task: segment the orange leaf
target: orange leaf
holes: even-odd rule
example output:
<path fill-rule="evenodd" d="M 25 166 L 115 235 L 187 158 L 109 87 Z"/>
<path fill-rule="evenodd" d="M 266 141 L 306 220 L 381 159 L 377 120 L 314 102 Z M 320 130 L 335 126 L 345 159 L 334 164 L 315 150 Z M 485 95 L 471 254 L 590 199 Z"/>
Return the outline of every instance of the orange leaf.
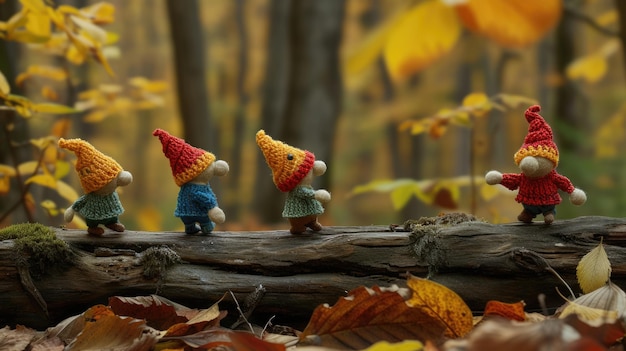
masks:
<path fill-rule="evenodd" d="M 460 297 L 456 293 L 444 286 L 433 281 L 417 277 L 410 275 L 407 283 L 413 294 L 411 298 L 407 301 L 407 305 L 421 310 L 425 313 L 430 316 L 433 321 L 436 321 L 446 326 L 445 335 L 452 338 L 462 337 L 471 331 L 473 327 L 473 317 L 470 309 Z"/>
<path fill-rule="evenodd" d="M 300 339 L 304 340 L 307 336 L 314 335 L 318 336 L 322 346 L 339 348 L 362 349 L 380 341 L 396 342 L 408 339 L 424 341 L 429 340 L 440 341 L 446 327 L 441 319 L 433 317 L 421 308 L 412 308 L 401 293 L 406 294 L 406 289 L 390 288 L 386 289 L 376 286 L 372 288 L 360 287 L 349 292 L 347 297 L 340 298 L 334 306 L 322 305 L 316 308 Z"/>
<path fill-rule="evenodd" d="M 469 29 L 488 38 L 505 47 L 520 47 L 535 43 L 545 35 L 560 20 L 563 5 L 561 0 L 525 0 L 521 1 L 499 0 L 469 0 L 456 6 L 455 8 L 463 24 Z"/>
<path fill-rule="evenodd" d="M 522 300 L 516 303 L 505 303 L 497 301 L 492 300 L 487 302 L 484 313 L 484 317 L 491 316 L 496 316 L 503 317 L 510 320 L 524 321 L 526 318 L 524 310 L 525 304 Z"/>
<path fill-rule="evenodd" d="M 182 341 L 189 346 L 195 349 L 206 349 L 210 350 L 217 349 L 224 349 L 240 351 L 285 351 L 285 346 L 281 344 L 272 343 L 262 340 L 247 332 L 238 331 L 222 328 L 216 328 L 205 330 L 191 335 L 172 337 L 165 337 L 161 339 L 166 341 L 173 340 L 178 340 Z"/>

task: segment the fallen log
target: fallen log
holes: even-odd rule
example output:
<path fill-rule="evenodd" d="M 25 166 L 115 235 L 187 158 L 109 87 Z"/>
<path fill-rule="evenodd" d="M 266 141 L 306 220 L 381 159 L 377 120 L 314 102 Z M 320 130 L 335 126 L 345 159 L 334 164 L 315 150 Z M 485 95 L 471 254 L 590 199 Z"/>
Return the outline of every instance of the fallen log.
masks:
<path fill-rule="evenodd" d="M 44 328 L 96 304 L 106 304 L 109 296 L 132 296 L 158 294 L 188 307 L 208 308 L 230 290 L 240 302 L 261 284 L 267 291 L 256 307 L 252 319 L 262 325 L 273 314 L 275 324 L 303 326 L 316 306 L 323 303 L 333 304 L 350 290 L 362 285 L 405 285 L 405 273 L 430 278 L 447 286 L 458 293 L 474 311 L 480 312 L 488 300 L 511 302 L 524 300 L 529 310 L 541 309 L 537 296 L 545 293 L 547 308 L 556 308 L 563 302 L 554 289 L 567 291 L 556 277 L 546 270 L 547 264 L 556 270 L 575 291 L 579 291 L 575 276 L 575 268 L 581 257 L 603 240 L 612 265 L 612 281 L 623 288 L 626 283 L 626 219 L 602 217 L 581 217 L 555 222 L 549 226 L 539 223 L 528 225 L 516 223 L 497 225 L 476 221 L 445 225 L 436 221 L 410 224 L 396 228 L 381 226 L 353 227 L 326 227 L 320 232 L 295 236 L 285 231 L 244 232 L 215 232 L 207 236 L 186 235 L 178 232 L 108 232 L 102 237 L 90 237 L 83 230 L 51 229 L 78 254 L 73 265 L 46 275 L 33 277 L 34 292 L 22 282 L 12 240 L 0 241 L 0 325 L 22 324 L 35 328 Z M 148 251 L 158 251 L 156 266 L 145 259 Z M 46 303 L 47 315 L 35 297 L 37 292 Z M 223 307 L 230 310 L 233 302 L 226 299 Z M 174 256 L 165 264 L 166 255 Z"/>

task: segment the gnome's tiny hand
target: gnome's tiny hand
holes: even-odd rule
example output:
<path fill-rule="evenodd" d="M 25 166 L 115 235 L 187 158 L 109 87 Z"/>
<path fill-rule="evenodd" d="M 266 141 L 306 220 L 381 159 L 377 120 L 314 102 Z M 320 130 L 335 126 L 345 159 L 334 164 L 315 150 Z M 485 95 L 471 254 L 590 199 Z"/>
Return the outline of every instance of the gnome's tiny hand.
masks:
<path fill-rule="evenodd" d="M 64 213 L 64 221 L 68 223 L 72 221 L 75 213 L 74 209 L 71 207 L 68 207 Z"/>
<path fill-rule="evenodd" d="M 586 194 L 583 190 L 576 188 L 575 188 L 573 192 L 570 195 L 570 202 L 575 205 L 581 205 L 585 203 L 587 199 Z"/>
<path fill-rule="evenodd" d="M 222 209 L 218 207 L 215 207 L 208 211 L 209 218 L 216 223 L 221 224 L 225 222 L 225 214 Z"/>
<path fill-rule="evenodd" d="M 490 185 L 500 184 L 502 181 L 502 173 L 498 171 L 493 170 L 488 172 L 485 176 L 486 183 Z"/>
<path fill-rule="evenodd" d="M 320 189 L 315 191 L 315 199 L 322 203 L 326 203 L 330 201 L 331 199 L 331 195 L 328 191 L 323 189 Z"/>
<path fill-rule="evenodd" d="M 212 164 L 213 170 L 213 174 L 216 176 L 225 176 L 229 171 L 229 166 L 227 162 L 222 160 L 217 160 Z"/>

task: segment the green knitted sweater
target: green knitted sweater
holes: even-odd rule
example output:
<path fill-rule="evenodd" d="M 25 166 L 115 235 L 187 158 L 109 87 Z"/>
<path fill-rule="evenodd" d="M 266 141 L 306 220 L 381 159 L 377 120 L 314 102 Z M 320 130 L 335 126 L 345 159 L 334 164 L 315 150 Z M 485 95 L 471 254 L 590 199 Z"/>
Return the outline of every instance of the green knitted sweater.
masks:
<path fill-rule="evenodd" d="M 315 192 L 311 186 L 297 186 L 288 193 L 283 211 L 282 216 L 286 218 L 295 218 L 304 217 L 310 215 L 318 215 L 324 213 L 324 209 L 319 201 L 315 199 Z"/>
<path fill-rule="evenodd" d="M 101 220 L 116 217 L 123 213 L 124 211 L 117 192 L 106 195 L 97 195 L 93 193 L 89 193 L 82 196 L 72 205 L 73 209 L 80 214 L 83 218 L 93 220 Z"/>

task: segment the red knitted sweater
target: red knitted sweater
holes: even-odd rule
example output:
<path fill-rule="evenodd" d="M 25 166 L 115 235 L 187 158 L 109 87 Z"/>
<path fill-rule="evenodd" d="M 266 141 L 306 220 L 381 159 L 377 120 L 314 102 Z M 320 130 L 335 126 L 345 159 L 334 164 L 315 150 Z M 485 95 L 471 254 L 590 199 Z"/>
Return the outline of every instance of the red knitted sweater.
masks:
<path fill-rule="evenodd" d="M 520 189 L 516 197 L 516 201 L 523 204 L 539 206 L 546 205 L 555 205 L 561 203 L 561 198 L 558 193 L 558 189 L 570 194 L 574 191 L 574 187 L 571 181 L 566 177 L 559 174 L 554 170 L 545 176 L 540 178 L 529 178 L 522 174 L 507 173 L 503 175 L 501 184 L 511 190 Z"/>

